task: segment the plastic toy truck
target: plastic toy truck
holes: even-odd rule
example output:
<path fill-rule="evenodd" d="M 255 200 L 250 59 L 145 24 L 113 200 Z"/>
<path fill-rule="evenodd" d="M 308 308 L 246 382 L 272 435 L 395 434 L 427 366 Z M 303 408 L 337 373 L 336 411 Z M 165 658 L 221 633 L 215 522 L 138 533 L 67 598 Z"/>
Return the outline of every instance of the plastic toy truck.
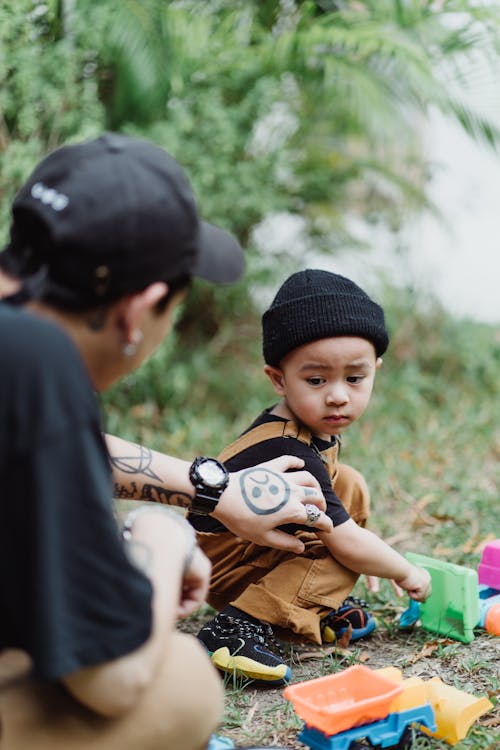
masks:
<path fill-rule="evenodd" d="M 467 643 L 474 639 L 474 628 L 481 625 L 492 635 L 500 635 L 500 539 L 486 544 L 477 572 L 469 568 L 452 564 L 415 553 L 407 553 L 406 557 L 412 562 L 428 570 L 432 579 L 432 593 L 428 600 L 422 604 L 412 601 L 409 607 L 400 618 L 400 627 L 405 628 L 410 626 L 420 619 L 424 629 Z"/>
<path fill-rule="evenodd" d="M 374 747 L 386 748 L 395 746 L 401 750 L 410 747 L 415 728 L 454 745 L 465 737 L 472 723 L 492 706 L 488 698 L 478 698 L 446 685 L 437 677 L 427 682 L 417 677 L 403 680 L 401 671 L 392 667 L 375 671 L 363 665 L 355 665 L 341 672 L 285 687 L 284 696 L 291 701 L 297 714 L 305 723 L 298 738 L 312 750 L 367 750 L 367 742 Z"/>

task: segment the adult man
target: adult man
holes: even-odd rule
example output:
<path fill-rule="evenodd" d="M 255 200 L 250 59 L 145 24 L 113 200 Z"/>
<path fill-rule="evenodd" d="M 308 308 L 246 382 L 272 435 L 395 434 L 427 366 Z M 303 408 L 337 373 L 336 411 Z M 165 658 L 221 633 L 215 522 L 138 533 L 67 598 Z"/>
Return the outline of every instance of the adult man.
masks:
<path fill-rule="evenodd" d="M 190 277 L 197 274 L 219 283 L 237 279 L 243 268 L 241 249 L 231 236 L 200 221 L 187 180 L 174 159 L 152 144 L 111 133 L 88 143 L 59 149 L 39 164 L 14 201 L 10 245 L 0 257 L 0 344 L 3 354 L 0 374 L 0 475 L 1 497 L 0 558 L 5 574 L 0 585 L 2 616 L 0 623 L 0 717 L 3 726 L 2 749 L 61 750 L 85 748 L 177 748 L 200 750 L 221 716 L 221 690 L 208 661 L 195 639 L 174 632 L 175 619 L 194 611 L 204 599 L 211 565 L 194 545 L 189 526 L 159 506 L 133 512 L 125 525 L 128 551 L 119 537 L 110 505 L 109 465 L 92 390 L 101 391 L 143 362 L 169 332 L 172 314 Z M 217 483 L 203 475 L 204 462 L 181 462 L 165 457 L 169 484 L 201 504 L 210 502 L 223 521 L 242 529 L 249 514 L 237 474 L 229 478 L 221 466 Z M 291 513 L 275 511 L 276 524 L 288 519 L 303 521 L 308 478 L 300 473 L 294 485 L 287 474 Z M 283 459 L 264 469 L 268 476 L 297 464 Z M 25 652 L 27 672 L 19 669 L 19 656 L 13 649 Z M 14 305 L 29 301 L 30 313 L 17 310 Z M 328 520 L 321 516 L 318 523 L 328 528 Z M 306 501 L 322 503 L 316 495 Z"/>

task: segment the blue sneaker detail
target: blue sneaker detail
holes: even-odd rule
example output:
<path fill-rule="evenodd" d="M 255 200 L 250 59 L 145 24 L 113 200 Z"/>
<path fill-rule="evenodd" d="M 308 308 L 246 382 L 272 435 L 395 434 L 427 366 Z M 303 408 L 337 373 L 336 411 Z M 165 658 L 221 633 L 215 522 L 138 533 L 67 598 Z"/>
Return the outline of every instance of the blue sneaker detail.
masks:
<path fill-rule="evenodd" d="M 373 632 L 376 627 L 376 619 L 365 609 L 368 605 L 365 601 L 354 597 L 348 597 L 338 609 L 331 612 L 321 621 L 321 632 L 324 643 L 333 643 L 344 635 L 351 627 L 350 640 L 354 641 L 366 636 Z"/>

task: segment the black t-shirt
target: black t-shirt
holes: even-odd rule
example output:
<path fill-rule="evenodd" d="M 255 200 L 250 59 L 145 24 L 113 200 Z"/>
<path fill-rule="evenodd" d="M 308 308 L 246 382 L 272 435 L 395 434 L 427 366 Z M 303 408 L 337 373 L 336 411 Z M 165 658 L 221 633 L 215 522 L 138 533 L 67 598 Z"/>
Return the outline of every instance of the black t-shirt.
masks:
<path fill-rule="evenodd" d="M 309 471 L 319 482 L 327 504 L 326 513 L 331 519 L 335 527 L 349 520 L 349 515 L 332 488 L 330 477 L 320 456 L 320 452 L 331 448 L 332 444 L 313 435 L 311 447 L 294 437 L 276 437 L 262 441 L 242 451 L 223 463 L 230 472 L 235 472 L 258 464 L 286 454 L 299 457 L 304 460 L 303 470 Z M 198 531 L 215 532 L 227 530 L 222 524 L 211 516 L 198 516 L 193 514 L 189 516 L 189 520 Z M 274 421 L 283 422 L 288 421 L 265 410 L 250 426 L 246 432 L 260 425 Z M 307 527 L 293 524 L 287 524 L 279 528 L 291 533 L 299 529 L 311 529 Z"/>
<path fill-rule="evenodd" d="M 21 648 L 33 658 L 34 676 L 53 681 L 76 670 L 114 659 L 139 647 L 149 636 L 152 625 L 151 603 L 152 591 L 148 580 L 127 558 L 112 511 L 109 458 L 101 432 L 99 409 L 81 358 L 69 338 L 56 326 L 37 317 L 0 304 L 0 648 Z"/>

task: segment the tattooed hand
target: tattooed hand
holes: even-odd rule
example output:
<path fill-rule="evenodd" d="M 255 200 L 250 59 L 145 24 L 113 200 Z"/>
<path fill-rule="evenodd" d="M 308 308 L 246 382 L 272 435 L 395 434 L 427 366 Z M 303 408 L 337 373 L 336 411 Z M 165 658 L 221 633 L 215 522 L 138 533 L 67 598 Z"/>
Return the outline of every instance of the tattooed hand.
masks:
<path fill-rule="evenodd" d="M 301 553 L 305 547 L 300 540 L 276 527 L 289 523 L 304 525 L 309 517 L 303 505 L 312 504 L 324 511 L 326 504 L 318 483 L 308 471 L 296 471 L 285 473 L 290 469 L 301 469 L 304 465 L 303 460 L 292 456 L 282 456 L 257 466 L 230 474 L 230 482 L 220 499 L 213 516 L 219 520 L 236 535 L 258 544 Z M 193 488 L 189 480 L 189 462 L 156 452 L 110 435 L 106 435 L 115 482 L 115 497 L 140 499 L 189 508 L 193 495 Z M 329 532 L 333 529 L 332 524 L 322 511 L 319 519 L 314 522 L 314 530 Z"/>
<path fill-rule="evenodd" d="M 301 554 L 305 546 L 300 540 L 275 527 L 288 523 L 304 524 L 307 518 L 304 504 L 314 504 L 323 512 L 326 504 L 318 483 L 307 471 L 284 472 L 290 469 L 300 469 L 303 465 L 303 461 L 297 457 L 283 456 L 260 465 L 231 474 L 229 485 L 221 497 L 213 515 L 236 535 L 264 546 L 269 546 Z M 332 530 L 331 520 L 322 512 L 320 518 L 314 524 L 316 530 L 328 532 Z"/>

